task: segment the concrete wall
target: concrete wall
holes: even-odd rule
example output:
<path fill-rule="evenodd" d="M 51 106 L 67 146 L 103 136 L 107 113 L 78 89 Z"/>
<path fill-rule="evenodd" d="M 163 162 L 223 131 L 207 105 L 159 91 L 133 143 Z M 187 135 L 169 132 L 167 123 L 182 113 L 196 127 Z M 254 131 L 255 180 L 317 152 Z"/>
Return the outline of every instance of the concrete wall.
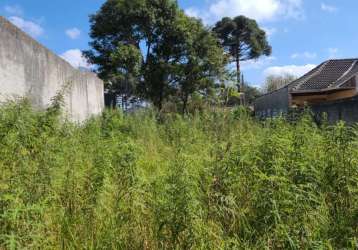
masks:
<path fill-rule="evenodd" d="M 255 102 L 254 106 L 255 110 L 255 116 L 258 118 L 262 118 L 273 117 L 281 114 L 285 114 L 288 112 L 289 106 L 289 102 L 288 87 L 287 87 L 280 89 L 268 94 L 262 96 L 256 99 Z"/>
<path fill-rule="evenodd" d="M 345 121 L 349 124 L 353 124 L 358 122 L 358 97 L 356 97 L 339 100 L 320 104 L 312 105 L 311 108 L 318 121 L 322 119 L 324 113 L 326 113 L 328 121 L 331 125 L 341 120 Z"/>
<path fill-rule="evenodd" d="M 66 114 L 74 121 L 82 121 L 93 115 L 101 113 L 104 107 L 104 96 L 103 83 L 94 73 L 88 72 L 81 72 L 31 38 L 19 29 L 0 16 L 0 102 L 14 97 L 23 96 L 28 97 L 36 108 L 46 108 L 51 103 L 51 99 L 66 85 L 68 85 L 68 89 L 65 93 Z"/>
<path fill-rule="evenodd" d="M 341 120 L 345 121 L 346 123 L 350 125 L 358 123 L 358 96 L 354 96 L 356 97 L 347 98 L 339 100 L 326 102 L 318 104 L 313 104 L 309 106 L 313 113 L 315 117 L 317 122 L 321 121 L 325 114 L 330 124 L 334 124 Z M 281 114 L 286 114 L 289 110 L 289 101 L 288 88 L 282 89 L 263 96 L 259 98 L 255 101 L 255 114 L 257 118 L 266 118 L 273 117 L 277 116 Z"/>

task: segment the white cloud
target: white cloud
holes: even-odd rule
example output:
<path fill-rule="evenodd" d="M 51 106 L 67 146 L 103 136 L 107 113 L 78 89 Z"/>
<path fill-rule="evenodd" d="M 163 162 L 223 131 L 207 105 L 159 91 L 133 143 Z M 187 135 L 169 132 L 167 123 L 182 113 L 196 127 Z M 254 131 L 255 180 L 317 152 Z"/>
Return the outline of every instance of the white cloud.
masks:
<path fill-rule="evenodd" d="M 315 53 L 309 52 L 305 51 L 307 52 L 299 53 L 295 53 L 291 55 L 291 58 L 294 59 L 301 59 L 299 58 L 306 59 L 313 59 L 317 57 L 317 54 Z"/>
<path fill-rule="evenodd" d="M 267 37 L 270 39 L 277 31 L 277 29 L 276 28 L 262 27 L 262 28 L 266 33 Z"/>
<path fill-rule="evenodd" d="M 201 18 L 200 14 L 201 14 L 199 10 L 195 8 L 191 7 L 187 9 L 185 9 L 185 13 L 189 16 L 197 18 Z"/>
<path fill-rule="evenodd" d="M 233 17 L 240 15 L 244 15 L 249 17 L 255 19 L 260 22 L 263 21 L 271 21 L 281 17 L 294 18 L 299 18 L 303 17 L 302 0 L 214 0 L 214 2 L 210 5 L 208 9 L 202 9 L 190 8 L 186 10 L 187 14 L 192 16 L 199 17 L 206 23 L 212 23 L 220 19 L 225 16 Z"/>
<path fill-rule="evenodd" d="M 311 64 L 307 64 L 305 65 L 294 65 L 278 66 L 270 67 L 265 70 L 264 73 L 265 76 L 272 75 L 280 76 L 283 75 L 288 74 L 293 75 L 297 77 L 299 77 L 303 75 L 311 70 L 317 66 L 318 65 Z"/>
<path fill-rule="evenodd" d="M 241 66 L 242 70 L 260 69 L 271 64 L 272 62 L 276 60 L 277 59 L 273 56 L 269 56 L 267 57 L 260 57 L 259 59 L 255 59 L 241 62 Z"/>
<path fill-rule="evenodd" d="M 60 55 L 61 59 L 62 58 L 72 65 L 73 67 L 78 68 L 82 67 L 85 68 L 91 68 L 91 66 L 84 57 L 80 49 L 72 49 L 70 50 L 69 50 Z"/>
<path fill-rule="evenodd" d="M 23 18 L 16 16 L 13 16 L 9 17 L 10 22 L 11 22 L 19 28 L 30 35 L 34 37 L 37 37 L 43 34 L 44 32 L 43 28 L 38 24 L 31 21 L 25 20 Z"/>
<path fill-rule="evenodd" d="M 337 58 L 338 54 L 338 48 L 330 48 L 328 49 L 329 57 L 330 58 L 332 59 Z"/>
<path fill-rule="evenodd" d="M 8 13 L 12 15 L 20 16 L 23 15 L 23 9 L 18 5 L 8 5 L 4 7 L 4 10 Z"/>
<path fill-rule="evenodd" d="M 281 10 L 283 15 L 288 18 L 300 19 L 304 18 L 303 1 L 304 0 L 285 0 L 287 1 L 281 0 L 282 5 Z"/>
<path fill-rule="evenodd" d="M 279 10 L 280 8 L 280 3 L 275 0 L 253 0 L 249 1 L 245 0 L 220 0 L 210 6 L 209 10 L 214 16 L 219 17 L 226 16 L 224 15 L 231 16 L 235 16 L 241 14 L 248 16 L 255 19 L 259 21 L 272 19 Z"/>
<path fill-rule="evenodd" d="M 72 39 L 76 39 L 81 35 L 81 31 L 77 28 L 70 28 L 72 29 L 68 29 L 65 31 L 66 35 Z"/>
<path fill-rule="evenodd" d="M 324 4 L 326 3 L 321 3 L 321 10 L 332 13 L 337 11 L 337 7 L 330 5 Z"/>

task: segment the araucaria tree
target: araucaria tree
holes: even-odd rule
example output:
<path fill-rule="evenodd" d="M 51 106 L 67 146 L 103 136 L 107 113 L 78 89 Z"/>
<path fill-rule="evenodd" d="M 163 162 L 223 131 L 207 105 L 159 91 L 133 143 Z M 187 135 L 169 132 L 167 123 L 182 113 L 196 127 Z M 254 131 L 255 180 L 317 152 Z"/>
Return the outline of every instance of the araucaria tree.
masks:
<path fill-rule="evenodd" d="M 243 87 L 240 79 L 241 77 L 240 61 L 244 61 L 258 58 L 264 55 L 268 56 L 272 54 L 272 49 L 267 40 L 266 32 L 260 28 L 255 20 L 248 18 L 244 16 L 238 16 L 234 18 L 225 17 L 214 26 L 213 31 L 216 33 L 220 40 L 222 45 L 227 53 L 236 64 L 237 74 L 237 81 L 238 87 L 242 93 Z"/>
<path fill-rule="evenodd" d="M 184 112 L 186 109 L 186 105 L 191 94 L 212 86 L 214 82 L 224 69 L 226 62 L 224 53 L 216 37 L 202 25 L 199 20 L 186 16 L 175 0 L 107 0 L 98 12 L 90 17 L 91 27 L 91 50 L 84 52 L 88 59 L 94 64 L 98 65 L 98 74 L 108 83 L 107 88 L 119 89 L 123 82 L 129 83 L 137 93 L 151 100 L 160 111 L 164 101 L 171 96 L 179 96 L 182 101 Z"/>

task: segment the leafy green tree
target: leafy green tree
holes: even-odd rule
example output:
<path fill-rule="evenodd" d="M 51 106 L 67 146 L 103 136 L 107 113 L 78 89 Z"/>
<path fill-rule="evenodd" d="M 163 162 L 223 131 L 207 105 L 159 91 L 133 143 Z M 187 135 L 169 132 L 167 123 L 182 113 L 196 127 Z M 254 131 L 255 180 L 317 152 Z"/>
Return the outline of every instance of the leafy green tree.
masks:
<path fill-rule="evenodd" d="M 177 81 L 178 85 L 178 95 L 182 102 L 182 111 L 183 113 L 187 112 L 187 107 L 190 96 L 196 92 L 205 96 L 209 94 L 210 90 L 214 88 L 215 82 L 226 74 L 225 66 L 227 63 L 227 59 L 223 54 L 223 50 L 218 44 L 217 40 L 209 30 L 203 29 L 201 22 L 194 18 L 188 18 L 183 15 L 182 26 L 187 36 L 183 52 L 183 62 L 177 65 L 177 73 L 178 77 Z"/>
<path fill-rule="evenodd" d="M 248 105 L 253 105 L 255 99 L 262 95 L 262 91 L 256 87 L 246 84 L 244 87 L 245 96 L 245 100 Z"/>
<path fill-rule="evenodd" d="M 226 107 L 227 106 L 234 106 L 239 104 L 240 102 L 240 94 L 237 90 L 237 89 L 234 85 L 230 85 L 220 84 L 222 85 L 216 87 L 218 87 L 219 94 L 218 92 L 219 102 L 220 104 Z"/>
<path fill-rule="evenodd" d="M 132 45 L 120 45 L 112 54 L 110 58 L 116 70 L 115 72 L 109 74 L 107 80 L 108 82 L 107 87 L 107 91 L 112 94 L 113 98 L 116 99 L 116 95 L 120 94 L 122 97 L 122 106 L 125 106 L 136 90 L 136 83 L 137 85 L 140 70 L 141 60 L 141 55 L 136 47 Z M 114 99 L 114 104 L 116 101 Z"/>
<path fill-rule="evenodd" d="M 240 98 L 242 94 L 242 93 L 238 92 L 236 88 L 232 85 L 224 86 L 226 85 L 221 85 L 219 91 L 220 91 L 219 96 L 221 104 L 225 106 L 233 106 L 240 105 Z M 262 94 L 258 88 L 251 86 L 246 84 L 244 87 L 245 96 L 247 105 L 251 105 L 253 104 L 255 99 L 262 95 Z"/>
<path fill-rule="evenodd" d="M 160 111 L 164 101 L 180 92 L 182 96 L 184 111 L 190 94 L 201 89 L 206 84 L 202 84 L 213 79 L 224 65 L 224 57 L 219 44 L 215 37 L 205 29 L 201 22 L 185 15 L 183 11 L 179 9 L 177 2 L 173 0 L 107 0 L 98 12 L 90 17 L 91 27 L 91 50 L 84 52 L 90 61 L 98 66 L 98 74 L 107 82 L 113 81 L 119 83 L 110 85 L 116 90 L 120 90 L 123 82 L 127 83 L 135 89 L 137 93 L 151 100 Z"/>
<path fill-rule="evenodd" d="M 237 84 L 241 91 L 243 91 L 243 87 L 240 79 L 241 75 L 240 61 L 244 61 L 249 60 L 256 59 L 264 55 L 268 56 L 272 54 L 272 49 L 267 40 L 265 31 L 261 29 L 255 20 L 246 17 L 241 15 L 234 18 L 225 17 L 214 26 L 213 30 L 217 35 L 220 40 L 222 45 L 228 54 L 231 58 L 236 64 Z"/>

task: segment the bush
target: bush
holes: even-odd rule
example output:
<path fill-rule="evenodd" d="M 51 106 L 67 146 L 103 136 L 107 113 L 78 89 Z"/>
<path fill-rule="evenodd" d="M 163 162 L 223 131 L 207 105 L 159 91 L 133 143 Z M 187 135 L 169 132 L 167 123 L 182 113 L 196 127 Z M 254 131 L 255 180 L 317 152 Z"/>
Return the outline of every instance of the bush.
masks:
<path fill-rule="evenodd" d="M 55 106 L 44 112 L 34 112 L 24 100 L 5 104 L 0 109 L 0 249 L 356 249 L 358 245 L 358 127 L 348 127 L 343 123 L 332 126 L 317 127 L 307 113 L 293 124 L 280 119 L 257 122 L 244 110 L 228 111 L 205 111 L 184 117 L 177 115 L 162 115 L 159 123 L 155 112 L 148 111 L 125 115 L 118 111 L 108 110 L 100 117 L 91 119 L 80 125 L 61 120 Z"/>

